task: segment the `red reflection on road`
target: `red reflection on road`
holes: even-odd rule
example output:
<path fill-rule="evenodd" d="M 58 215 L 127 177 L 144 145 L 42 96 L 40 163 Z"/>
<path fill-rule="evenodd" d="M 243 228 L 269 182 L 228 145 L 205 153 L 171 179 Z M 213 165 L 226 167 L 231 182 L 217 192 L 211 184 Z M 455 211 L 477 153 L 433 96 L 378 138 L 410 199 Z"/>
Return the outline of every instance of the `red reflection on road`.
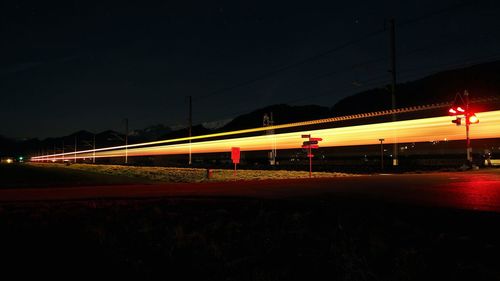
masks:
<path fill-rule="evenodd" d="M 500 187 L 498 181 L 493 181 L 485 179 L 474 179 L 470 181 L 449 183 L 447 186 L 455 191 L 457 195 L 455 199 L 459 201 L 458 205 L 468 209 L 470 208 L 479 210 L 490 211 L 498 211 L 498 203 L 500 200 Z"/>

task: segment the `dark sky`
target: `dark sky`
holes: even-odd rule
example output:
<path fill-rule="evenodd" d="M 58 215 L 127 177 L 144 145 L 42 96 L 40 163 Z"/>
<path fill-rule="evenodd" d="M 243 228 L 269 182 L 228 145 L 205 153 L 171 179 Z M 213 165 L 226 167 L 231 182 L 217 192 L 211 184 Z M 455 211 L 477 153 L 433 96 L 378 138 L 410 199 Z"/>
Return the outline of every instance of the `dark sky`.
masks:
<path fill-rule="evenodd" d="M 81 129 L 100 131 L 107 129 L 123 130 L 122 118 L 129 117 L 131 128 L 140 128 L 159 123 L 170 125 L 186 124 L 187 96 L 193 96 L 194 123 L 225 119 L 268 105 L 277 103 L 334 105 L 341 98 L 360 91 L 388 83 L 389 34 L 384 29 L 389 18 L 396 18 L 399 81 L 413 80 L 437 71 L 478 62 L 497 60 L 500 55 L 500 1 L 481 0 L 468 2 L 447 0 L 391 1 L 325 1 L 328 5 L 302 1 L 296 5 L 288 1 L 202 1 L 196 2 L 180 1 L 149 4 L 145 2 L 59 1 L 1 1 L 0 133 L 12 137 L 47 137 L 68 134 Z M 334 49 L 328 54 L 276 73 L 270 73 L 285 66 L 299 62 Z M 259 78 L 252 83 L 243 83 Z M 246 85 L 231 88 L 242 83 Z"/>

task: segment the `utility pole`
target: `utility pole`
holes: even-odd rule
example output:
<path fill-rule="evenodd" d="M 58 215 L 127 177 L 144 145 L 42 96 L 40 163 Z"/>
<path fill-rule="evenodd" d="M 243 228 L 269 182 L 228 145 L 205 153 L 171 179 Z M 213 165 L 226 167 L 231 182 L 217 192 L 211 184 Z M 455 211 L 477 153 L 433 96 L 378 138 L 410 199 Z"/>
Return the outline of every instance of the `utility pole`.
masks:
<path fill-rule="evenodd" d="M 276 165 L 276 141 L 275 137 L 273 137 L 271 150 L 268 154 L 268 157 L 270 165 Z M 265 113 L 263 119 L 263 126 L 265 127 L 274 125 L 273 114 L 273 112 L 270 112 L 270 114 Z M 274 135 L 275 130 L 266 130 L 266 135 Z"/>
<path fill-rule="evenodd" d="M 188 164 L 191 165 L 192 165 L 192 150 L 191 146 L 192 128 L 192 96 L 189 96 L 189 115 L 188 119 L 189 125 L 189 160 Z"/>
<path fill-rule="evenodd" d="M 273 143 L 270 160 L 271 160 L 271 165 L 276 165 L 276 139 L 274 136 L 273 141 Z M 274 126 L 273 113 L 274 112 L 270 112 L 270 126 Z M 274 130 L 270 130 L 272 131 L 270 133 L 274 135 Z"/>
<path fill-rule="evenodd" d="M 92 148 L 92 155 L 93 153 L 92 159 L 92 163 L 96 164 L 95 163 L 95 148 L 96 150 L 95 143 L 95 138 L 96 134 L 94 132 L 93 136 L 93 140 L 92 144 L 90 141 L 82 141 L 84 145 L 88 146 Z"/>
<path fill-rule="evenodd" d="M 386 139 L 381 138 L 380 140 L 379 138 L 380 143 L 381 159 L 381 170 L 384 170 L 384 160 L 383 141 Z"/>
<path fill-rule="evenodd" d="M 95 148 L 96 150 L 95 145 L 95 132 L 93 135 L 93 164 L 95 164 Z"/>
<path fill-rule="evenodd" d="M 125 164 L 129 163 L 128 162 L 128 135 L 129 131 L 128 122 L 128 118 L 125 118 Z"/>
<path fill-rule="evenodd" d="M 74 158 L 74 162 L 76 165 L 77 159 L 76 155 L 77 153 L 77 137 L 75 134 L 75 143 Z"/>
<path fill-rule="evenodd" d="M 392 79 L 391 88 L 391 98 L 392 110 L 395 110 L 396 106 L 396 98 L 395 94 L 396 90 L 396 54 L 395 25 L 395 21 L 393 17 L 390 21 L 390 65 L 391 71 L 390 69 Z M 398 166 L 398 148 L 397 137 L 394 132 L 393 155 L 393 166 Z M 396 115 L 394 112 L 392 115 L 392 121 L 395 122 L 396 120 Z"/>

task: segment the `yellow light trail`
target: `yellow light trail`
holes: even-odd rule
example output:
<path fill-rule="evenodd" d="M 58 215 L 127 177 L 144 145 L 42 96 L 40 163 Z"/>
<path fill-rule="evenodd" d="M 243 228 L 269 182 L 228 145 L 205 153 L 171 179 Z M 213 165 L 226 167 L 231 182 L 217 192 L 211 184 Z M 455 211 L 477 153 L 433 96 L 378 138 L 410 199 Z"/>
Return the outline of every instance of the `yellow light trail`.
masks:
<path fill-rule="evenodd" d="M 156 145 L 169 143 L 211 138 L 257 132 L 263 131 L 297 127 L 312 125 L 323 124 L 349 120 L 382 116 L 393 114 L 415 112 L 425 110 L 441 108 L 449 106 L 448 102 L 439 104 L 434 104 L 422 106 L 416 106 L 405 108 L 358 114 L 336 117 L 307 121 L 271 126 L 246 129 L 233 131 L 210 134 L 205 135 L 179 138 L 157 141 L 134 144 L 109 147 L 92 150 L 87 150 L 77 151 L 77 154 L 92 152 L 96 152 L 113 150 L 125 148 L 127 147 L 128 149 L 136 147 Z M 31 160 L 39 160 L 48 158 L 52 159 L 59 156 L 68 155 L 74 156 L 74 152 L 69 152 L 67 153 L 63 153 L 34 157 Z"/>
<path fill-rule="evenodd" d="M 465 140 L 465 126 L 455 126 L 450 122 L 456 117 L 444 116 L 428 118 L 343 127 L 326 129 L 322 129 L 258 136 L 234 138 L 227 139 L 187 143 L 145 147 L 128 148 L 128 156 L 143 156 L 188 154 L 190 145 L 193 154 L 200 153 L 209 153 L 230 152 L 231 147 L 240 147 L 241 151 L 248 151 L 271 150 L 274 146 L 278 149 L 300 149 L 302 144 L 301 134 L 310 134 L 314 137 L 321 137 L 320 147 L 371 145 L 379 144 L 379 139 L 384 138 L 386 143 L 399 143 Z M 500 111 L 476 113 L 481 123 L 471 125 L 471 139 L 500 138 Z M 121 146 L 111 151 L 107 150 L 96 152 L 96 158 L 109 157 L 124 157 L 125 151 Z M 43 157 L 33 157 L 32 161 L 57 160 L 62 160 L 62 154 L 56 154 Z M 93 157 L 93 150 L 78 152 L 77 159 Z M 74 159 L 74 152 L 64 154 L 67 160 Z M 255 129 L 264 130 L 269 130 L 269 127 Z"/>

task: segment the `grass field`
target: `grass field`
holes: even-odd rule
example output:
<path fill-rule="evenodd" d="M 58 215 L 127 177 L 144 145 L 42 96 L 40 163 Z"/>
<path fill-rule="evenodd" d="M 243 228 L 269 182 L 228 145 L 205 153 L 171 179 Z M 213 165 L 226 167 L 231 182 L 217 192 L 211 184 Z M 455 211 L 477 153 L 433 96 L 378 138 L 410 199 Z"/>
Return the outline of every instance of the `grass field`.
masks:
<path fill-rule="evenodd" d="M 51 169 L 65 171 L 87 172 L 91 175 L 105 175 L 138 180 L 145 180 L 148 182 L 184 182 L 188 183 L 210 181 L 256 180 L 280 179 L 295 178 L 305 178 L 309 177 L 309 173 L 305 171 L 264 170 L 238 170 L 235 177 L 232 170 L 213 169 L 209 180 L 206 169 L 188 168 L 150 167 L 111 165 L 74 164 L 67 166 L 61 164 L 41 163 L 29 163 L 27 165 L 35 169 Z M 313 177 L 328 177 L 349 176 L 350 174 L 343 173 L 323 172 L 315 172 Z"/>
<path fill-rule="evenodd" d="M 63 165 L 46 165 L 48 166 L 25 164 L 0 164 L 0 188 L 35 187 L 47 187 L 70 186 L 105 185 L 130 184 L 137 183 L 152 182 L 145 178 L 139 179 L 121 175 L 110 175 L 102 173 L 93 173 L 82 170 L 74 169 L 65 169 Z"/>

